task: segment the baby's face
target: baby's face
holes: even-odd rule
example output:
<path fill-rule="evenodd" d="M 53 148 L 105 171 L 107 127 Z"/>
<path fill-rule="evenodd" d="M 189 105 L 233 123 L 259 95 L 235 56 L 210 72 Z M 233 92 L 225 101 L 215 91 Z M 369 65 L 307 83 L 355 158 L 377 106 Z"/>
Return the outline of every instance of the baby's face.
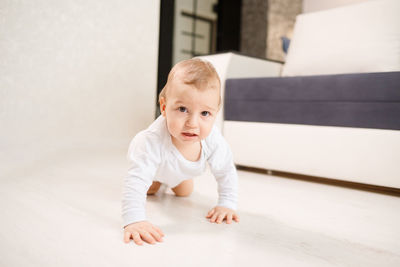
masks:
<path fill-rule="evenodd" d="M 219 110 L 220 93 L 218 89 L 209 89 L 199 90 L 192 85 L 185 84 L 176 78 L 168 89 L 166 99 L 160 99 L 160 108 L 163 116 L 166 118 L 167 126 L 173 142 L 177 146 L 184 146 L 205 139 L 211 131 L 217 114 Z"/>

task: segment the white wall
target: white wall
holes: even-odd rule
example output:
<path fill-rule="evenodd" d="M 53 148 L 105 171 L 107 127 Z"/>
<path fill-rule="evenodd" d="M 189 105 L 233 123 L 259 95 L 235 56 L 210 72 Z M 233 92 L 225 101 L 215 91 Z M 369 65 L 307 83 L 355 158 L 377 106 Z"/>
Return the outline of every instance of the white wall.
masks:
<path fill-rule="evenodd" d="M 0 160 L 3 167 L 8 162 L 36 159 L 43 153 L 76 144 L 119 143 L 126 145 L 134 134 L 148 125 L 154 119 L 155 105 L 159 26 L 159 0 L 118 0 L 114 1 L 100 0 L 77 0 L 61 1 L 39 0 L 33 1 L 27 0 L 15 1 L 0 1 Z"/>
<path fill-rule="evenodd" d="M 377 0 L 303 0 L 303 13 L 313 12 L 323 10 L 334 8 L 346 5 L 354 4 L 369 1 L 379 1 Z"/>

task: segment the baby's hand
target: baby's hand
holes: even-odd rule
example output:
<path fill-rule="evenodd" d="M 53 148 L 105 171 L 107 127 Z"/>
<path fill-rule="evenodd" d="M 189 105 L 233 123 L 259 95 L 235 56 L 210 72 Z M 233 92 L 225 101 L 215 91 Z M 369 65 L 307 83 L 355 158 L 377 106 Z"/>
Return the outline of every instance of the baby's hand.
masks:
<path fill-rule="evenodd" d="M 143 241 L 144 241 L 150 244 L 154 244 L 157 242 L 155 241 L 162 242 L 162 238 L 164 235 L 162 231 L 157 227 L 152 225 L 150 222 L 146 221 L 141 221 L 139 222 L 133 223 L 126 226 L 125 225 L 124 234 L 124 239 L 125 243 L 129 243 L 130 240 L 132 236 L 132 238 L 137 245 L 143 245 Z"/>
<path fill-rule="evenodd" d="M 206 218 L 210 218 L 209 222 L 215 222 L 219 224 L 222 223 L 223 220 L 226 219 L 226 223 L 229 224 L 232 222 L 232 219 L 236 221 L 237 222 L 239 222 L 239 218 L 238 214 L 234 210 L 224 207 L 220 206 L 216 206 L 208 212 Z"/>

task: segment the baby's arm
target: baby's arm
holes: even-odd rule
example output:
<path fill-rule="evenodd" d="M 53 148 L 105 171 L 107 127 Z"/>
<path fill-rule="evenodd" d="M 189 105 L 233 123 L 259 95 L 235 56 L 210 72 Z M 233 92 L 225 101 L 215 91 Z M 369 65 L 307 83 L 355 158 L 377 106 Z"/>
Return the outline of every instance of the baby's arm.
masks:
<path fill-rule="evenodd" d="M 239 216 L 236 211 L 237 193 L 237 177 L 236 170 L 233 164 L 224 172 L 220 174 L 214 170 L 214 175 L 217 181 L 218 185 L 218 191 L 219 197 L 217 206 L 210 210 L 205 218 L 208 218 L 210 222 L 214 223 L 222 223 L 225 219 L 228 224 L 232 223 L 232 219 L 237 222 L 239 222 Z"/>
<path fill-rule="evenodd" d="M 214 129 L 208 141 L 208 143 L 212 151 L 212 153 L 208 160 L 212 173 L 213 173 L 218 184 L 218 204 L 212 209 L 208 213 L 205 217 L 210 219 L 210 222 L 222 223 L 225 218 L 227 223 L 231 223 L 232 219 L 237 222 L 239 222 L 239 217 L 236 211 L 237 202 L 238 180 L 236 169 L 233 160 L 232 153 L 226 141 L 217 129 Z"/>
<path fill-rule="evenodd" d="M 164 235 L 160 229 L 152 225 L 150 222 L 146 221 L 145 208 L 147 194 L 147 191 L 152 183 L 152 181 L 160 161 L 158 150 L 159 146 L 154 136 L 141 133 L 139 133 L 131 143 L 128 155 L 131 162 L 131 165 L 124 183 L 123 197 L 122 202 L 122 215 L 125 227 L 124 228 L 124 241 L 128 243 L 131 237 L 137 245 L 143 244 L 143 241 L 153 244 L 157 241 L 161 241 Z"/>
<path fill-rule="evenodd" d="M 144 241 L 150 244 L 155 244 L 157 240 L 159 242 L 163 242 L 162 238 L 165 234 L 159 228 L 151 224 L 150 222 L 146 221 L 142 221 L 134 223 L 125 226 L 124 231 L 124 239 L 125 243 L 129 243 L 130 239 L 132 238 L 134 242 L 138 245 L 143 245 L 143 241 Z"/>

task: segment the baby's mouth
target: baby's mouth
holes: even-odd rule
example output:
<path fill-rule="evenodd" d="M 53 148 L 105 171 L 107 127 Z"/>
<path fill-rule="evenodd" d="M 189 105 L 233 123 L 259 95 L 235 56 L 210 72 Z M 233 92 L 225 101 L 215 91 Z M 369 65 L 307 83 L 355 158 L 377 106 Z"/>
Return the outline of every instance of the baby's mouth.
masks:
<path fill-rule="evenodd" d="M 183 136 L 194 137 L 198 135 L 193 133 L 188 133 L 184 132 L 181 134 L 185 135 Z"/>

